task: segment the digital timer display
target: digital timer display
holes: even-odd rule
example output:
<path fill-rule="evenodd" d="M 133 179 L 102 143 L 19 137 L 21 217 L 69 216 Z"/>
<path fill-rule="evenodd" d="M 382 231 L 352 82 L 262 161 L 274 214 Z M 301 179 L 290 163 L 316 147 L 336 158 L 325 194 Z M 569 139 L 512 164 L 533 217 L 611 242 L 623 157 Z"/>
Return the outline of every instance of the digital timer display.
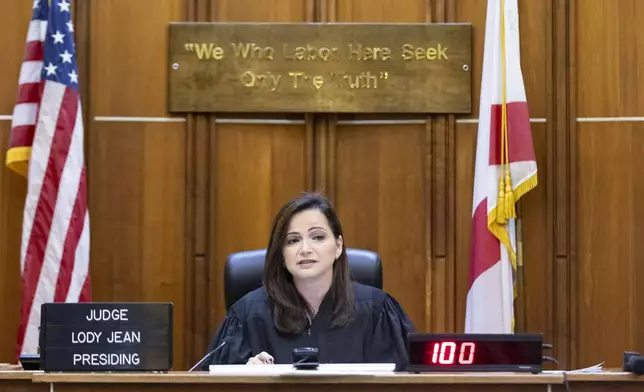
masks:
<path fill-rule="evenodd" d="M 409 334 L 409 371 L 523 371 L 540 372 L 542 368 L 542 336 L 533 334 Z"/>
<path fill-rule="evenodd" d="M 423 363 L 440 364 L 451 365 L 455 363 L 466 365 L 474 363 L 474 355 L 476 351 L 476 342 L 463 342 L 443 341 L 439 342 L 429 343 L 430 347 L 424 351 L 425 358 L 423 358 Z"/>

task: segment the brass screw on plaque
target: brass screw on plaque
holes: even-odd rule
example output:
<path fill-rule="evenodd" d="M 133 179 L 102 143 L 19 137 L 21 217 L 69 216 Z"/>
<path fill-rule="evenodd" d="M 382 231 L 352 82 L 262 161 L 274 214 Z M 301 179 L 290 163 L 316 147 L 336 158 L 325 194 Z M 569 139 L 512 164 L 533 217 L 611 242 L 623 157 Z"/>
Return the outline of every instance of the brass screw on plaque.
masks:
<path fill-rule="evenodd" d="M 468 71 L 469 67 L 466 63 L 465 65 L 462 66 L 464 67 L 462 67 L 464 71 Z"/>

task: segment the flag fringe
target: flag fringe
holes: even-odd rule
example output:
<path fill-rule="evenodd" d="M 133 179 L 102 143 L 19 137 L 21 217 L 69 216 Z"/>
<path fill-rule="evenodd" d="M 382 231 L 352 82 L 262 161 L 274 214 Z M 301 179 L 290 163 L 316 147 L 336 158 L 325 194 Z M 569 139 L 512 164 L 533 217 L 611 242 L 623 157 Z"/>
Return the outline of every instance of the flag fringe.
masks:
<path fill-rule="evenodd" d="M 513 269 L 516 270 L 516 254 L 511 244 L 509 234 L 505 225 L 506 224 L 499 224 L 497 218 L 499 207 L 505 210 L 510 202 L 513 208 L 515 208 L 515 203 L 520 200 L 520 198 L 536 187 L 538 183 L 538 177 L 536 172 L 535 172 L 515 188 L 511 194 L 512 196 L 512 200 L 508 200 L 508 194 L 504 194 L 504 200 L 498 200 L 496 206 L 488 214 L 488 228 L 493 235 L 504 245 L 508 252 L 512 263 Z"/>
<path fill-rule="evenodd" d="M 506 219 L 512 219 L 516 218 L 516 208 L 515 204 L 516 202 L 513 190 L 510 176 L 509 171 L 509 164 L 507 168 L 505 184 L 506 188 L 505 193 L 505 198 L 506 208 L 505 215 Z"/>

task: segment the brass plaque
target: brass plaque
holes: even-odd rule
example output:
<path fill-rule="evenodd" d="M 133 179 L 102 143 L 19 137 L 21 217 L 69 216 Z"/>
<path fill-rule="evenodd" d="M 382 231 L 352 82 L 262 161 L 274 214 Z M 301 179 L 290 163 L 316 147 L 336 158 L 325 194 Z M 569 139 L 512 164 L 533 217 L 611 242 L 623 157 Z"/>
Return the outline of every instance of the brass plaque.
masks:
<path fill-rule="evenodd" d="M 169 112 L 312 112 L 357 113 L 471 113 L 471 24 L 465 24 L 248 23 L 214 23 L 183 22 L 170 24 L 169 63 Z"/>

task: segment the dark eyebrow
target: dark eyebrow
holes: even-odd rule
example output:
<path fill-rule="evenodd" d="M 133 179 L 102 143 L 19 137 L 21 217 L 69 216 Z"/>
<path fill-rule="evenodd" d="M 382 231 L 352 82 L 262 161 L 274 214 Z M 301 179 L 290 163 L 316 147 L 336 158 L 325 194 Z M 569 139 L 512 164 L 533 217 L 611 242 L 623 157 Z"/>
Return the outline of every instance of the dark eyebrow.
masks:
<path fill-rule="evenodd" d="M 327 230 L 321 227 L 315 226 L 316 227 L 312 227 L 308 230 L 309 232 L 318 229 L 326 232 Z M 285 235 L 287 236 L 292 235 L 299 235 L 299 233 L 297 232 L 289 232 Z"/>

